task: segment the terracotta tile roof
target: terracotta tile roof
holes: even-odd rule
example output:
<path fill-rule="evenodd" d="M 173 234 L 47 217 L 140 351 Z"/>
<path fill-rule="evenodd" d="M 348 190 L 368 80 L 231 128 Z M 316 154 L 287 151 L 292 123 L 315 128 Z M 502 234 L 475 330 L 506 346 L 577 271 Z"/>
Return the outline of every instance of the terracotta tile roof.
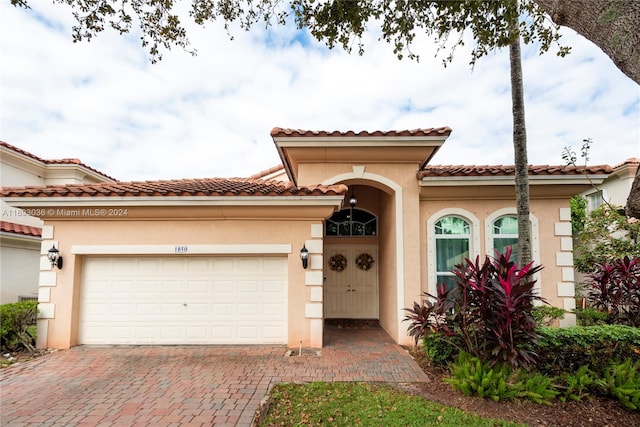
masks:
<path fill-rule="evenodd" d="M 304 187 L 295 187 L 292 183 L 272 180 L 268 181 L 242 178 L 211 178 L 207 179 L 192 179 L 131 182 L 46 186 L 0 188 L 0 195 L 4 197 L 159 197 L 182 196 L 308 196 L 341 195 L 346 194 L 347 186 L 340 184 L 327 186 L 323 185 Z"/>
<path fill-rule="evenodd" d="M 640 158 L 631 157 L 633 158 L 629 158 L 618 164 L 613 167 L 615 169 L 628 164 L 640 164 Z"/>
<path fill-rule="evenodd" d="M 15 234 L 28 236 L 41 237 L 42 233 L 42 229 L 38 227 L 31 226 L 4 221 L 0 221 L 0 231 Z"/>
<path fill-rule="evenodd" d="M 250 176 L 249 179 L 261 179 L 271 174 L 279 171 L 283 171 L 284 173 L 284 165 L 280 164 L 259 172 Z"/>
<path fill-rule="evenodd" d="M 422 179 L 426 177 L 454 177 L 477 176 L 506 176 L 515 175 L 515 166 L 511 165 L 484 165 L 480 166 L 474 165 L 430 165 L 417 172 L 417 178 Z M 565 166 L 533 165 L 529 165 L 529 176 L 555 175 L 559 176 L 570 175 L 580 175 L 584 173 L 591 174 L 610 174 L 613 170 L 610 166 L 606 165 L 589 166 L 585 167 Z"/>
<path fill-rule="evenodd" d="M 364 131 L 356 132 L 352 130 L 346 131 L 316 131 L 274 127 L 270 133 L 271 137 L 345 137 L 354 136 L 362 137 L 381 136 L 385 137 L 408 136 L 448 136 L 451 132 L 450 127 L 429 128 L 409 130 L 375 131 Z"/>
<path fill-rule="evenodd" d="M 3 141 L 0 141 L 0 146 L 4 147 L 10 150 L 23 155 L 39 162 L 46 165 L 62 165 L 69 164 L 81 166 L 107 178 L 110 180 L 117 181 L 116 179 L 107 175 L 102 172 L 83 163 L 78 159 L 71 158 L 59 159 L 43 159 L 19 148 L 7 143 Z"/>

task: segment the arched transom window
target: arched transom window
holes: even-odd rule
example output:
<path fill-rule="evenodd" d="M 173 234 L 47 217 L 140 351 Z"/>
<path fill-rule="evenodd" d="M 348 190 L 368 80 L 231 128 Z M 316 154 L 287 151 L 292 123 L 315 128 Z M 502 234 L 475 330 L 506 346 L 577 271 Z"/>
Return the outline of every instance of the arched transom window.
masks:
<path fill-rule="evenodd" d="M 325 221 L 325 236 L 347 237 L 360 236 L 377 236 L 377 220 L 376 216 L 362 209 L 351 208 L 347 208 L 333 214 L 330 218 Z"/>
<path fill-rule="evenodd" d="M 465 219 L 455 216 L 447 216 L 440 219 L 434 224 L 434 228 L 436 252 L 436 274 L 437 284 L 445 283 L 448 289 L 453 288 L 455 284 L 455 276 L 453 273 L 455 266 L 462 263 L 464 259 L 469 257 L 471 232 L 470 224 Z"/>

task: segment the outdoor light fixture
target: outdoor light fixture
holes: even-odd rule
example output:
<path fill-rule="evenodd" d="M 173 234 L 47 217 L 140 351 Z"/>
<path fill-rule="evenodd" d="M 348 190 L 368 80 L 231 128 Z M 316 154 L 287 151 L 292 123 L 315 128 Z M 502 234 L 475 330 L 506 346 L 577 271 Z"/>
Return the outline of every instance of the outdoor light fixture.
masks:
<path fill-rule="evenodd" d="M 52 268 L 56 265 L 58 269 L 61 269 L 63 265 L 63 260 L 62 256 L 60 256 L 58 249 L 57 250 L 54 244 L 53 246 L 48 252 L 48 260 L 50 261 Z"/>
<path fill-rule="evenodd" d="M 302 264 L 303 268 L 306 269 L 308 265 L 309 252 L 306 247 L 306 245 L 303 245 L 303 247 L 300 251 L 300 257 Z"/>
<path fill-rule="evenodd" d="M 350 203 L 351 208 L 354 208 L 357 202 L 357 200 L 354 193 L 352 191 L 352 194 L 349 200 L 349 205 Z"/>

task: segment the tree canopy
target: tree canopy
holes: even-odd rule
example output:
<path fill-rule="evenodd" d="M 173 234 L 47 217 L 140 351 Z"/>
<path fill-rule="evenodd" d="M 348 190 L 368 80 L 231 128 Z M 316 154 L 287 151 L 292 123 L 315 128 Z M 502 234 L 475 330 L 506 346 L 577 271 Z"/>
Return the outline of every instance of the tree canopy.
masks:
<path fill-rule="evenodd" d="M 123 34 L 137 30 L 141 31 L 141 43 L 148 51 L 153 62 L 161 59 L 163 50 L 179 47 L 193 52 L 184 23 L 190 21 L 201 25 L 221 20 L 228 32 L 232 23 L 237 23 L 242 29 L 249 30 L 253 25 L 293 24 L 301 29 L 306 27 L 315 38 L 326 43 L 329 48 L 340 46 L 350 52 L 355 43 L 360 54 L 365 50 L 360 39 L 370 24 L 380 26 L 381 38 L 392 44 L 397 57 L 419 58 L 411 50 L 411 45 L 418 33 L 433 35 L 448 53 L 444 62 L 451 60 L 456 47 L 465 43 L 464 34 L 468 32 L 473 35 L 472 63 L 497 47 L 507 47 L 518 34 L 525 43 L 540 42 L 540 52 L 545 52 L 559 40 L 558 26 L 549 20 L 544 10 L 531 0 L 474 1 L 412 0 L 383 1 L 377 0 L 189 0 L 189 8 L 184 8 L 181 0 L 52 0 L 71 7 L 76 21 L 72 31 L 74 42 L 89 41 L 109 28 Z M 519 9 L 527 17 L 519 22 L 519 34 L 510 31 L 509 24 Z M 29 0 L 11 0 L 12 4 L 23 7 L 29 7 Z M 561 56 L 568 52 L 568 47 L 559 47 L 558 52 Z"/>
<path fill-rule="evenodd" d="M 417 34 L 432 35 L 446 53 L 444 64 L 451 60 L 457 46 L 472 42 L 471 64 L 494 49 L 509 46 L 518 38 L 526 43 L 538 43 L 540 53 L 546 52 L 554 45 L 558 46 L 557 54 L 563 56 L 569 52 L 569 47 L 560 45 L 559 25 L 567 25 L 602 49 L 625 75 L 640 84 L 640 0 L 503 0 L 487 1 L 465 0 L 186 0 L 52 0 L 53 2 L 70 6 L 76 22 L 72 29 L 74 42 L 89 41 L 105 30 L 111 29 L 123 34 L 140 30 L 142 46 L 148 50 L 152 63 L 161 60 L 163 51 L 176 47 L 195 53 L 189 42 L 184 23 L 190 21 L 202 26 L 220 20 L 231 36 L 231 23 L 237 23 L 245 31 L 257 24 L 293 24 L 300 28 L 307 28 L 313 36 L 331 48 L 339 46 L 350 52 L 355 45 L 361 54 L 364 50 L 361 40 L 369 25 L 379 26 L 382 39 L 392 44 L 398 58 L 420 59 L 410 48 Z M 640 172 L 636 177 L 627 205 L 627 214 L 640 219 Z M 29 0 L 10 0 L 14 6 L 29 8 Z M 512 31 L 510 24 L 517 17 L 517 31 Z M 464 38 L 470 32 L 472 39 Z"/>
<path fill-rule="evenodd" d="M 455 46 L 465 43 L 462 34 L 466 31 L 471 33 L 476 44 L 472 52 L 471 63 L 496 47 L 507 47 L 513 39 L 509 34 L 507 19 L 514 3 L 518 3 L 523 17 L 518 28 L 524 43 L 540 42 L 540 51 L 544 52 L 559 40 L 559 25 L 570 27 L 600 47 L 613 61 L 620 70 L 634 81 L 640 84 L 640 3 L 636 0 L 511 0 L 489 1 L 465 0 L 324 0 L 188 0 L 186 8 L 184 0 L 51 0 L 70 6 L 77 23 L 72 27 L 73 41 L 90 40 L 106 29 L 111 29 L 123 34 L 139 29 L 141 33 L 141 44 L 149 51 L 152 62 L 161 59 L 163 50 L 178 47 L 193 52 L 184 23 L 191 21 L 199 25 L 221 20 L 227 31 L 235 21 L 245 30 L 260 22 L 266 25 L 294 22 L 299 28 L 307 27 L 318 40 L 322 40 L 330 47 L 339 45 L 350 51 L 356 42 L 360 53 L 364 47 L 358 42 L 371 20 L 380 26 L 383 39 L 393 44 L 397 56 L 417 57 L 409 48 L 418 32 L 435 35 L 437 40 L 451 42 L 445 61 L 450 59 Z M 29 0 L 10 0 L 14 6 L 29 7 Z M 568 47 L 559 47 L 558 52 L 561 56 L 568 52 Z"/>

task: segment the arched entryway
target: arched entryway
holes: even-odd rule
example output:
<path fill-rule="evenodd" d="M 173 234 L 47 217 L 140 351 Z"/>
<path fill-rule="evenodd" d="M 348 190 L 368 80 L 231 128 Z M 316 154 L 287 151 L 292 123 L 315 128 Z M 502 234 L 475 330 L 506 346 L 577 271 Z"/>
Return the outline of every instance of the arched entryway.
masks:
<path fill-rule="evenodd" d="M 327 243 L 325 247 L 324 286 L 325 304 L 324 319 L 356 319 L 377 320 L 379 315 L 378 278 L 378 219 L 376 214 L 367 210 L 356 207 L 357 198 L 351 195 L 349 207 L 335 213 L 325 221 L 325 239 L 334 243 Z"/>
<path fill-rule="evenodd" d="M 397 194 L 389 188 L 379 183 L 360 179 L 345 179 L 339 182 L 348 185 L 349 191 L 345 198 L 344 209 L 336 212 L 325 221 L 324 234 L 324 318 L 330 324 L 336 324 L 335 319 L 345 319 L 347 325 L 363 325 L 380 324 L 393 338 L 397 340 L 398 322 L 398 301 L 402 301 L 398 294 L 397 243 L 397 211 L 396 206 Z M 352 207 L 349 200 L 355 195 L 356 203 Z"/>

